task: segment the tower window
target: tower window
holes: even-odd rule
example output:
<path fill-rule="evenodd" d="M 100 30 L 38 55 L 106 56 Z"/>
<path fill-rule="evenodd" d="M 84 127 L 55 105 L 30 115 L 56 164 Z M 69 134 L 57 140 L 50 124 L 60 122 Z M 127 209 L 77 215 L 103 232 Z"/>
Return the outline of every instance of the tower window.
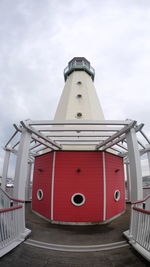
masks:
<path fill-rule="evenodd" d="M 77 84 L 80 85 L 83 83 L 80 81 L 78 81 Z"/>
<path fill-rule="evenodd" d="M 83 96 L 81 94 L 77 94 L 77 98 L 81 98 Z"/>
<path fill-rule="evenodd" d="M 77 113 L 77 118 L 81 118 L 82 117 L 82 113 L 80 112 Z"/>

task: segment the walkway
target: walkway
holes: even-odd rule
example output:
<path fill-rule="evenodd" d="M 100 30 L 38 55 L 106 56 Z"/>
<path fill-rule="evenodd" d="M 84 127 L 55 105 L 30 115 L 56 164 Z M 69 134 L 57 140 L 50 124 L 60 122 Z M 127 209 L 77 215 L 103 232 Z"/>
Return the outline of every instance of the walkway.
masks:
<path fill-rule="evenodd" d="M 32 213 L 30 208 L 30 204 L 26 204 L 26 226 L 32 230 L 32 234 L 27 241 L 19 246 L 1 259 L 0 262 L 2 267 L 6 267 L 11 265 L 11 267 L 26 267 L 30 266 L 43 267 L 48 267 L 50 266 L 55 267 L 59 266 L 66 267 L 96 267 L 100 266 L 104 267 L 108 267 L 137 266 L 135 267 L 149 266 L 149 263 L 146 261 L 139 255 L 126 243 L 126 240 L 121 233 L 129 228 L 129 211 L 130 207 L 128 204 L 126 213 L 112 222 L 106 225 L 80 226 L 51 225 L 51 224 Z M 97 248 L 100 251 L 81 252 L 59 251 L 56 249 L 62 250 L 65 248 L 69 249 L 69 246 L 73 246 L 73 251 L 76 246 L 88 246 L 93 244 L 93 249 Z M 48 248 L 40 248 L 41 245 Z M 31 241 L 33 240 L 39 241 L 40 242 Z M 56 246 L 52 245 L 56 243 Z"/>

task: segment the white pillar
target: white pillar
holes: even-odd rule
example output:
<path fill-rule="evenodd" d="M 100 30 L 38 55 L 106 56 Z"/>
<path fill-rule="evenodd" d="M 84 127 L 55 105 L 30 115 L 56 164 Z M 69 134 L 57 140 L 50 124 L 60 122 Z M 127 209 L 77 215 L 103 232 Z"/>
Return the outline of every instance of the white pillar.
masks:
<path fill-rule="evenodd" d="M 28 164 L 28 171 L 26 183 L 25 192 L 25 199 L 26 201 L 30 201 L 31 199 L 31 178 L 32 168 L 33 162 L 29 161 Z"/>
<path fill-rule="evenodd" d="M 136 133 L 133 127 L 126 135 L 126 137 L 128 148 L 128 154 L 130 166 L 131 185 L 131 202 L 143 199 L 142 178 L 142 173 L 141 166 L 140 155 L 138 147 L 138 141 L 137 143 Z"/>
<path fill-rule="evenodd" d="M 131 184 L 130 169 L 129 162 L 126 162 L 125 164 L 126 170 L 127 184 L 127 189 L 126 187 L 127 191 L 127 202 L 131 202 Z"/>
<path fill-rule="evenodd" d="M 150 151 L 147 152 L 148 163 L 149 169 L 149 174 L 150 172 Z"/>
<path fill-rule="evenodd" d="M 5 151 L 5 155 L 3 167 L 2 176 L 2 186 L 1 186 L 3 190 L 6 190 L 6 180 L 8 176 L 8 169 L 9 165 L 10 155 L 11 152 L 9 148 L 6 148 Z"/>
<path fill-rule="evenodd" d="M 23 200 L 25 200 L 25 190 L 26 182 L 28 174 L 28 164 L 29 148 L 30 144 L 31 134 L 24 129 L 22 131 L 20 143 L 19 148 L 17 155 L 17 159 L 15 172 L 14 189 L 14 197 Z"/>

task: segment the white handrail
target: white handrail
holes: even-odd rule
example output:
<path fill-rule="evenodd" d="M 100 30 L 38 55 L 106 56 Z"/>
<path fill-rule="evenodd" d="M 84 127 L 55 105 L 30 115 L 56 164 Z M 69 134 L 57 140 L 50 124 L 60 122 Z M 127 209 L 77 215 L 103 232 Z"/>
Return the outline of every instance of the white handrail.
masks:
<path fill-rule="evenodd" d="M 131 217 L 129 233 L 124 232 L 126 233 L 125 234 L 129 239 L 132 246 L 141 254 L 148 260 L 150 261 L 150 195 L 149 195 L 140 201 L 133 202 L 131 208 Z"/>
<path fill-rule="evenodd" d="M 24 201 L 16 199 L 11 197 L 4 191 L 0 188 L 0 201 L 1 205 L 0 212 L 0 257 L 1 257 L 20 244 L 31 231 L 30 230 L 25 228 L 25 218 L 24 205 Z"/>

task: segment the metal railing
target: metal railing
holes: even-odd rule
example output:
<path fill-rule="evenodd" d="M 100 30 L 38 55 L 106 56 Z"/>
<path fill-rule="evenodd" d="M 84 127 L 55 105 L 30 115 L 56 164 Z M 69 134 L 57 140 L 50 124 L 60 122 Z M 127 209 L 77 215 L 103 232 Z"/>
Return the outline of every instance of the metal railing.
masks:
<path fill-rule="evenodd" d="M 143 187 L 143 196 L 144 198 L 148 196 L 150 193 L 150 186 L 146 187 Z"/>
<path fill-rule="evenodd" d="M 1 205 L 0 212 L 0 258 L 22 242 L 23 241 L 24 241 L 25 236 L 30 233 L 30 230 L 26 229 L 25 226 L 24 202 L 24 201 L 16 199 L 11 197 L 4 191 L 0 188 L 0 201 Z"/>
<path fill-rule="evenodd" d="M 131 220 L 130 224 L 129 237 L 131 245 L 133 245 L 144 257 L 150 261 L 150 195 L 148 195 L 144 200 L 135 202 L 132 203 L 131 212 Z"/>

